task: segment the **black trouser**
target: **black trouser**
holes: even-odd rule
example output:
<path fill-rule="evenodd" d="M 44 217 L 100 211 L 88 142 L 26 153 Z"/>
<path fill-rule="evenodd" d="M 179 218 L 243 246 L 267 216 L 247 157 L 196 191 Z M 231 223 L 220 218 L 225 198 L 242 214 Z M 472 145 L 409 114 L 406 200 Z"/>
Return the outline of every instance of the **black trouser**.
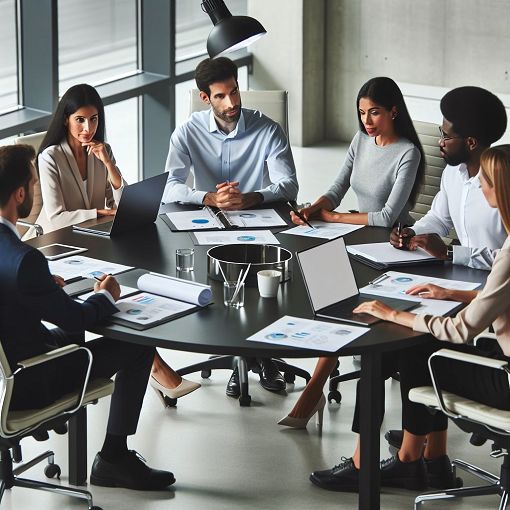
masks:
<path fill-rule="evenodd" d="M 416 435 L 425 435 L 430 432 L 447 430 L 448 418 L 441 412 L 431 414 L 425 405 L 411 402 L 408 397 L 410 388 L 432 385 L 428 365 L 428 359 L 431 354 L 442 348 L 446 348 L 509 361 L 498 348 L 488 351 L 484 351 L 472 346 L 439 341 L 431 336 L 430 342 L 411 348 L 383 354 L 382 359 L 382 381 L 380 392 L 384 416 L 384 381 L 396 372 L 400 372 L 400 383 L 402 406 L 402 428 Z M 508 377 L 505 372 L 445 358 L 437 360 L 435 365 L 440 387 L 445 390 L 500 409 L 510 410 L 510 389 Z M 359 381 L 358 383 L 352 430 L 359 434 Z"/>
<path fill-rule="evenodd" d="M 116 374 L 115 389 L 111 399 L 107 432 L 116 435 L 133 435 L 136 430 L 155 352 L 155 348 L 106 338 L 100 338 L 84 344 L 92 352 L 93 358 L 90 380 L 97 378 L 109 378 Z M 10 409 L 28 409 L 47 405 L 65 394 L 76 390 L 81 387 L 87 366 L 83 352 L 79 351 L 26 371 L 23 378 L 16 378 Z M 69 336 L 57 329 L 51 331 L 57 346 L 73 343 L 83 344 L 81 336 Z M 44 382 L 44 392 L 37 392 L 39 382 Z"/>

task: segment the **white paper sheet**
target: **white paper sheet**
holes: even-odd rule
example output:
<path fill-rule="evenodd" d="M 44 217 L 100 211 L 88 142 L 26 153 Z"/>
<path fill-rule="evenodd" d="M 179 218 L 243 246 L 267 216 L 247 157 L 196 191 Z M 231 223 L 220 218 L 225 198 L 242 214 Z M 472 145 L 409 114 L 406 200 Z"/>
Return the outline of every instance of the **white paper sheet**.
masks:
<path fill-rule="evenodd" d="M 461 303 L 454 301 L 428 299 L 418 296 L 411 296 L 405 293 L 407 289 L 413 286 L 429 283 L 450 289 L 463 290 L 473 290 L 479 287 L 479 283 L 459 281 L 412 274 L 392 271 L 387 271 L 380 277 L 374 280 L 375 284 L 370 284 L 360 289 L 361 294 L 362 293 L 401 299 L 407 299 L 411 301 L 420 302 L 420 306 L 412 310 L 412 313 L 436 315 L 441 316 L 445 315 L 456 307 Z"/>
<path fill-rule="evenodd" d="M 223 213 L 230 223 L 239 227 L 249 228 L 264 227 L 268 228 L 278 226 L 286 226 L 286 223 L 274 209 L 262 209 L 258 210 L 225 211 Z"/>
<path fill-rule="evenodd" d="M 150 324 L 169 317 L 186 311 L 194 307 L 195 305 L 143 292 L 120 300 L 115 304 L 120 311 L 114 314 L 114 317 L 125 320 L 145 325 Z"/>
<path fill-rule="evenodd" d="M 375 262 L 389 264 L 403 262 L 415 262 L 429 259 L 433 260 L 436 259 L 424 250 L 419 247 L 416 251 L 400 250 L 395 248 L 388 242 L 384 242 L 382 243 L 370 243 L 366 244 L 350 245 L 346 247 L 348 252 L 352 254 L 364 257 Z"/>
<path fill-rule="evenodd" d="M 137 285 L 140 290 L 147 292 L 197 305 L 204 306 L 210 303 L 212 298 L 211 286 L 198 283 L 153 273 L 148 273 L 141 276 L 137 281 Z"/>
<path fill-rule="evenodd" d="M 329 352 L 335 352 L 341 348 L 367 332 L 370 328 L 305 319 L 289 316 L 284 316 L 270 325 L 251 336 L 247 340 L 281 345 L 285 345 L 307 349 L 321 350 Z"/>
<path fill-rule="evenodd" d="M 268 230 L 259 230 L 255 231 L 233 231 L 211 232 L 194 232 L 198 245 L 210 245 L 233 244 L 280 244 L 277 238 Z"/>
<path fill-rule="evenodd" d="M 114 275 L 134 268 L 133 267 L 109 262 L 78 255 L 53 261 L 49 261 L 48 263 L 51 274 L 58 275 L 62 277 L 65 281 L 81 277 L 86 277 L 91 278 L 105 274 L 109 274 Z"/>
<path fill-rule="evenodd" d="M 177 230 L 190 230 L 213 229 L 215 228 L 222 229 L 226 228 L 223 225 L 209 208 L 206 207 L 200 210 L 189 211 L 169 212 L 166 214 Z"/>
<path fill-rule="evenodd" d="M 139 292 L 139 289 L 127 286 L 121 285 L 120 286 L 120 299 L 124 298 L 135 293 Z M 86 300 L 91 296 L 95 294 L 95 293 L 96 292 L 92 291 L 84 294 L 79 295 L 77 298 L 82 301 Z"/>
<path fill-rule="evenodd" d="M 281 232 L 281 233 L 295 235 L 328 239 L 332 239 L 346 235 L 363 227 L 363 225 L 358 225 L 339 223 L 332 223 L 314 220 L 309 222 L 315 227 L 315 230 L 305 225 L 295 227 Z"/>

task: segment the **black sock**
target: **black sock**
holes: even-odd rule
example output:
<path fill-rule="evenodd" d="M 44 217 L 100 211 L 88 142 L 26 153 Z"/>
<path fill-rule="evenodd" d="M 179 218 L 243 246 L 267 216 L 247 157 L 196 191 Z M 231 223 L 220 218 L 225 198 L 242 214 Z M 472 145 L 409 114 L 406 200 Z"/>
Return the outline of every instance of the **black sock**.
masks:
<path fill-rule="evenodd" d="M 121 458 L 128 452 L 127 443 L 127 435 L 115 435 L 107 433 L 105 439 L 103 446 L 100 452 L 101 457 L 105 460 L 109 462 L 116 462 Z"/>

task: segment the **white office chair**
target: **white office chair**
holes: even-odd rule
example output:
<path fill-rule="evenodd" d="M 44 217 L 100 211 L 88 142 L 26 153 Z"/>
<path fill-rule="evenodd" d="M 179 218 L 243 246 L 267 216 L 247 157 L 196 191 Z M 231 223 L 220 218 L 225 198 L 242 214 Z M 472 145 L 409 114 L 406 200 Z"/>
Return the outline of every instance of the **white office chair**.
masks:
<path fill-rule="evenodd" d="M 35 223 L 42 209 L 43 205 L 41 189 L 39 180 L 38 179 L 34 187 L 34 199 L 32 208 L 28 216 L 22 220 L 18 220 L 17 225 L 20 235 L 23 235 L 23 240 L 29 239 L 35 236 L 39 236 L 44 233 L 42 227 Z M 15 144 L 26 144 L 32 146 L 37 153 L 46 133 L 47 132 L 40 132 L 38 133 L 17 137 L 14 141 Z"/>
<path fill-rule="evenodd" d="M 113 393 L 114 383 L 109 379 L 99 379 L 89 380 L 90 366 L 92 362 L 92 355 L 88 349 L 72 344 L 20 362 L 13 371 L 10 366 L 0 342 L 0 502 L 6 489 L 17 487 L 42 490 L 87 500 L 89 510 L 101 510 L 93 505 L 92 496 L 89 491 L 44 482 L 25 479 L 17 476 L 47 458 L 48 464 L 45 469 L 46 477 L 60 477 L 60 467 L 54 463 L 54 451 L 48 451 L 28 462 L 13 469 L 13 462 L 21 462 L 21 450 L 20 443 L 23 438 L 33 435 L 40 440 L 48 439 L 48 430 L 56 429 L 60 432 L 70 418 L 83 407 Z M 10 403 L 17 377 L 24 371 L 78 351 L 85 351 L 89 359 L 89 366 L 80 390 L 65 395 L 53 403 L 45 407 L 19 411 L 10 411 Z"/>
<path fill-rule="evenodd" d="M 433 410 L 442 411 L 450 418 L 463 430 L 474 435 L 473 444 L 480 445 L 489 440 L 494 441 L 495 445 L 490 455 L 495 458 L 504 457 L 499 477 L 487 471 L 459 459 L 452 460 L 453 469 L 459 468 L 470 473 L 488 483 L 488 485 L 450 489 L 437 492 L 429 492 L 418 496 L 415 500 L 415 510 L 419 509 L 424 502 L 435 500 L 450 499 L 480 495 L 496 494 L 500 496 L 499 510 L 504 510 L 508 506 L 510 491 L 510 459 L 508 455 L 510 451 L 510 411 L 503 411 L 452 393 L 441 390 L 434 372 L 434 360 L 440 357 L 445 357 L 467 363 L 471 363 L 484 366 L 494 370 L 502 370 L 510 374 L 510 369 L 506 361 L 455 351 L 448 349 L 440 349 L 429 358 L 429 365 L 433 386 L 419 387 L 410 390 L 409 397 L 411 401 L 426 405 Z"/>

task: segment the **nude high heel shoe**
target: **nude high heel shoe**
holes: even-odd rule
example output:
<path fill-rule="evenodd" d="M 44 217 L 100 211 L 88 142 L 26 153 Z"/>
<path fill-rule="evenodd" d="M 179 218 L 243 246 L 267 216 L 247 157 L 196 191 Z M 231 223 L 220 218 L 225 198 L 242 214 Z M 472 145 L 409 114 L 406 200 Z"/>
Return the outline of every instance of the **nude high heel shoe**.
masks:
<path fill-rule="evenodd" d="M 168 407 L 164 397 L 166 396 L 172 399 L 176 399 L 186 395 L 192 392 L 201 387 L 201 384 L 187 380 L 183 378 L 182 379 L 180 384 L 174 388 L 168 388 L 162 385 L 151 375 L 149 382 L 151 387 L 152 387 L 163 404 L 164 407 Z"/>
<path fill-rule="evenodd" d="M 289 416 L 289 415 L 281 419 L 278 423 L 280 425 L 289 427 L 297 429 L 305 429 L 310 419 L 316 414 L 316 423 L 318 427 L 322 429 L 324 408 L 326 403 L 326 397 L 322 393 L 320 399 L 307 417 L 299 418 Z"/>

